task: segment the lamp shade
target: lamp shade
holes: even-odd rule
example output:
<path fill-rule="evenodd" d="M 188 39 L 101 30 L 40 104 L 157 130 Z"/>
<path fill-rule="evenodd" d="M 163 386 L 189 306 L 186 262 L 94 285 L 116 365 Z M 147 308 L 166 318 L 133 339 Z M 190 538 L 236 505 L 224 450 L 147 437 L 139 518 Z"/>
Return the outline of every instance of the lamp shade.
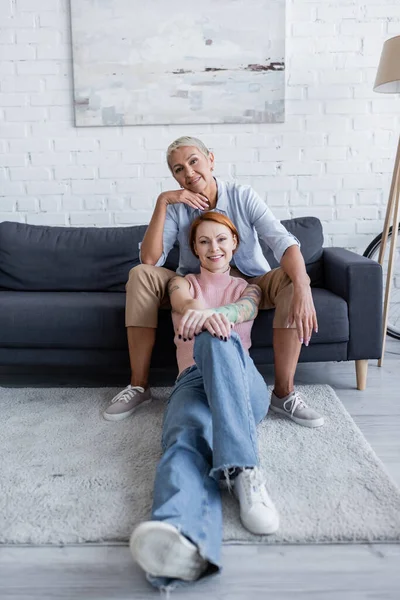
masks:
<path fill-rule="evenodd" d="M 385 41 L 383 47 L 379 65 L 373 90 L 377 92 L 388 93 L 400 93 L 400 36 L 396 36 Z"/>

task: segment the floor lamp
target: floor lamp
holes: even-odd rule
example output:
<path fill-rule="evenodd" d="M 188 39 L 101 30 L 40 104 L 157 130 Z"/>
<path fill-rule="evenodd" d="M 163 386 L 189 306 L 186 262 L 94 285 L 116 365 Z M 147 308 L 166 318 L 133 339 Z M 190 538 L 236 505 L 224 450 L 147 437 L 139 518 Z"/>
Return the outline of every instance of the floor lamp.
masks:
<path fill-rule="evenodd" d="M 378 362 L 378 367 L 382 366 L 385 349 L 390 295 L 393 276 L 393 272 L 398 234 L 400 186 L 400 137 L 399 137 L 388 203 L 386 213 L 383 234 L 378 261 L 382 266 L 387 244 L 389 228 L 392 224 L 392 233 L 389 254 L 389 258 L 385 292 L 383 316 L 382 345 L 382 352 L 381 357 Z M 395 93 L 400 94 L 400 35 L 390 39 L 384 43 L 374 86 L 374 91 L 385 93 Z"/>

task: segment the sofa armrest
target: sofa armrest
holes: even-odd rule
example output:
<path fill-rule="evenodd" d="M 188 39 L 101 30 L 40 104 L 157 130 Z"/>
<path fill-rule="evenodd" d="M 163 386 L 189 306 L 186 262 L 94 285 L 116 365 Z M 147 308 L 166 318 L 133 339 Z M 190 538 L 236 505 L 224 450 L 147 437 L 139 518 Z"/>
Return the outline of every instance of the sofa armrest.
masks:
<path fill-rule="evenodd" d="M 382 289 L 383 285 L 382 268 L 377 262 L 342 248 L 325 248 L 323 253 L 325 288 L 344 299 L 348 303 L 349 329 L 348 360 L 355 360 L 373 358 L 380 358 L 382 347 Z"/>

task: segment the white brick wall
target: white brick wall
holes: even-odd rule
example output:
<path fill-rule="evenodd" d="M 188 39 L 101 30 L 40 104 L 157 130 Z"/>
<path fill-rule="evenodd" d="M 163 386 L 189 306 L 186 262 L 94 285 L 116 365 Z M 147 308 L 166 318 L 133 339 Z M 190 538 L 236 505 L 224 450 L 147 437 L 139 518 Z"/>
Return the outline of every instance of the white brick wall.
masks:
<path fill-rule="evenodd" d="M 0 0 L 0 219 L 50 225 L 122 225 L 148 222 L 157 196 L 161 191 L 175 186 L 164 161 L 165 149 L 172 140 L 183 134 L 197 135 L 216 152 L 216 175 L 253 185 L 279 218 L 314 214 L 323 221 L 326 245 L 341 245 L 361 251 L 382 228 L 400 125 L 398 96 L 385 96 L 373 93 L 372 87 L 384 39 L 400 34 L 400 8 L 398 0 L 287 0 L 286 63 L 286 123 L 271 125 L 174 126 L 110 128 L 75 128 L 73 123 L 71 43 L 68 0 Z M 248 4 L 243 0 L 243 10 L 248 10 Z"/>

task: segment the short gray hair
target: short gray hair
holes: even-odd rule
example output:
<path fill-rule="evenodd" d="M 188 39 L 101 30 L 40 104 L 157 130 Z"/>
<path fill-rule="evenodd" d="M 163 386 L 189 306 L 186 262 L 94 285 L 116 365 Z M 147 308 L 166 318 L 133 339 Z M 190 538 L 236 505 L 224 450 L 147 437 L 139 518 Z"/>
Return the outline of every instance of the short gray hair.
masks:
<path fill-rule="evenodd" d="M 207 157 L 211 154 L 209 150 L 202 141 L 197 138 L 189 136 L 182 136 L 171 143 L 168 147 L 166 155 L 168 165 L 169 167 L 169 159 L 172 152 L 181 147 L 188 146 L 193 146 L 199 149 L 202 154 Z"/>

